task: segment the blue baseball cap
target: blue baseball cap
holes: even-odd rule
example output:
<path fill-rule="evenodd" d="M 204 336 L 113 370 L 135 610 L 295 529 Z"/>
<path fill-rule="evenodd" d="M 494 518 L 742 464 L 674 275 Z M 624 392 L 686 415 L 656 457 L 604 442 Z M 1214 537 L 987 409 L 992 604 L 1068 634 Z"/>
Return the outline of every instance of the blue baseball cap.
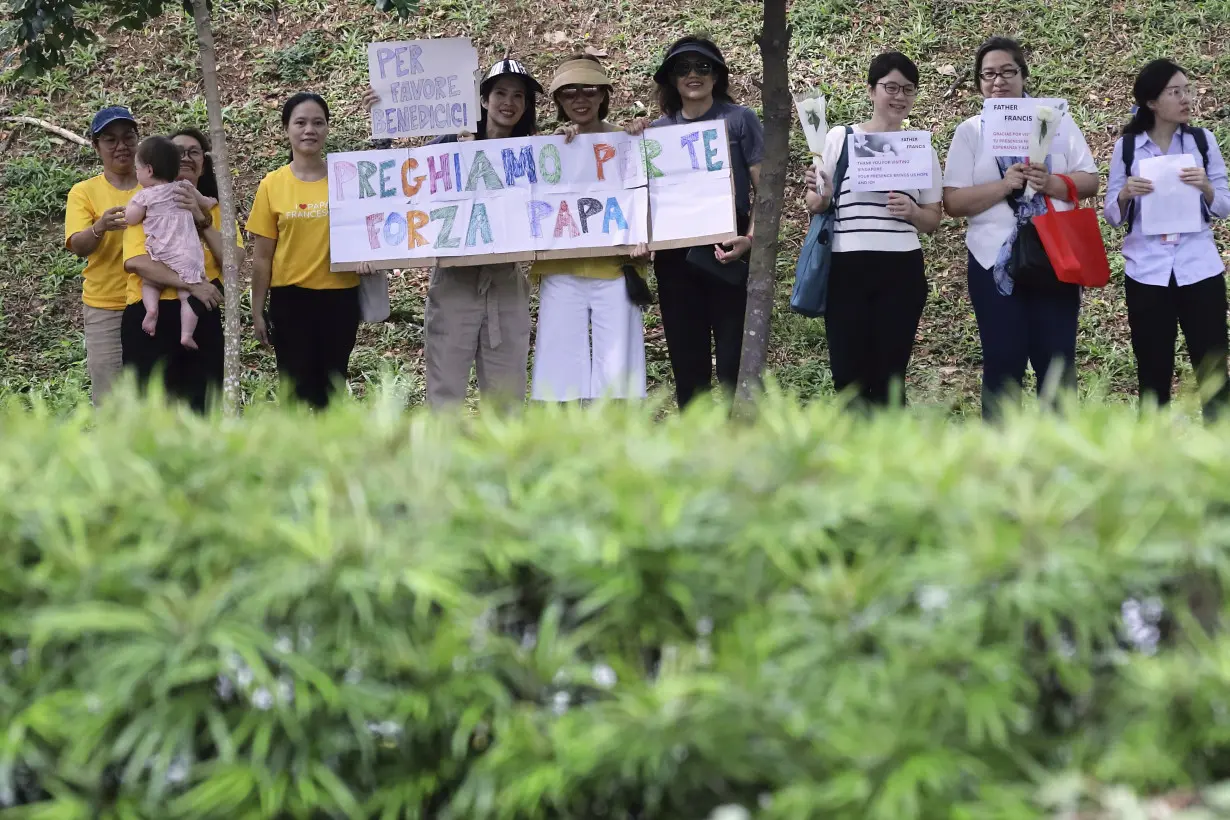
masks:
<path fill-rule="evenodd" d="M 111 106 L 102 109 L 96 113 L 92 121 L 90 131 L 91 136 L 97 136 L 109 125 L 114 122 L 129 122 L 136 126 L 136 121 L 129 109 L 123 106 Z"/>

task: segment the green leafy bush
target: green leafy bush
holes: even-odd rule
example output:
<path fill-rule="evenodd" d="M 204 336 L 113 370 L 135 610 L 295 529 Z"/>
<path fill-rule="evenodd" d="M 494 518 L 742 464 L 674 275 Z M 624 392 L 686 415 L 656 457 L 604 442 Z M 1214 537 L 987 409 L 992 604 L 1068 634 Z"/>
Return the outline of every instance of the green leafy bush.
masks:
<path fill-rule="evenodd" d="M 22 229 L 36 223 L 62 217 L 68 192 L 79 179 L 80 173 L 76 168 L 56 160 L 36 157 L 17 157 L 0 166 L 0 189 L 4 190 L 3 211 L 8 224 L 0 230 L 11 236 L 19 236 Z"/>
<path fill-rule="evenodd" d="M 864 423 L 830 408 L 772 399 L 755 427 L 737 428 L 706 409 L 657 423 L 646 408 L 534 411 L 519 419 L 452 422 L 377 401 L 316 416 L 260 407 L 240 421 L 205 420 L 121 398 L 98 416 L 12 410 L 0 416 L 0 798 L 0 818 L 703 818 L 720 805 L 744 805 L 756 819 L 1036 818 L 1084 792 L 1053 789 L 1053 779 L 1077 775 L 1150 793 L 1207 786 L 1230 770 L 1230 642 L 1204 636 L 1194 620 L 1217 621 L 1230 539 L 1230 439 L 1224 429 L 1178 429 L 1170 419 L 1137 420 L 1127 410 L 1089 408 L 1071 422 L 1025 416 L 1003 430 L 905 414 Z"/>

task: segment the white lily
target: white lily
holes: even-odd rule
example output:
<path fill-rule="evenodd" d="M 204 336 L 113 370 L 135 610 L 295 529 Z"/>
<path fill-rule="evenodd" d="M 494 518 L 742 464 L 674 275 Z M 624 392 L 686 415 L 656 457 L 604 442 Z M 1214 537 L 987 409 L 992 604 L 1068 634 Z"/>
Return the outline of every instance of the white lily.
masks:
<path fill-rule="evenodd" d="M 806 92 L 794 95 L 795 106 L 811 153 L 815 159 L 817 172 L 820 168 L 825 139 L 828 129 L 826 119 L 826 99 L 822 93 L 812 88 Z"/>
<path fill-rule="evenodd" d="M 1054 107 L 1039 104 L 1034 110 L 1034 126 L 1030 140 L 1029 159 L 1032 164 L 1044 164 L 1062 122 L 1062 113 Z M 1024 194 L 1026 200 L 1030 199 L 1036 193 L 1031 185 L 1027 185 Z"/>

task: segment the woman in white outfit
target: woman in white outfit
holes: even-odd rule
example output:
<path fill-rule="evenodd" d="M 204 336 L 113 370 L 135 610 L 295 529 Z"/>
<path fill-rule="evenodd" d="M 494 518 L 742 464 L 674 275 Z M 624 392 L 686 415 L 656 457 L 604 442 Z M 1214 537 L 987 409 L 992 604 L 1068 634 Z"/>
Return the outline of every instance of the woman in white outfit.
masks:
<path fill-rule="evenodd" d="M 649 302 L 649 291 L 644 279 L 647 249 L 640 245 L 634 255 L 538 261 L 530 274 L 540 281 L 538 322 L 532 378 L 532 399 L 543 401 L 644 398 L 646 385 L 642 307 Z M 622 130 L 604 121 L 609 109 L 611 84 L 603 65 L 594 58 L 581 54 L 565 62 L 556 73 L 549 90 L 563 124 L 557 132 L 571 141 L 576 135 Z"/>

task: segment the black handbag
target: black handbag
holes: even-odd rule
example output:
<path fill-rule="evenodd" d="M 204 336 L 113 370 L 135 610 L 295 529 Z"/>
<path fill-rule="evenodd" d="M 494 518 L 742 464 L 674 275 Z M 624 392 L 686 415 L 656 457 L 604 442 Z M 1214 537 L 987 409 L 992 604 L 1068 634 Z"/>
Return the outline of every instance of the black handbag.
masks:
<path fill-rule="evenodd" d="M 646 308 L 654 303 L 654 298 L 647 282 L 640 274 L 635 265 L 629 264 L 624 264 L 621 269 L 625 284 L 626 292 L 630 302 L 639 307 Z"/>
<path fill-rule="evenodd" d="M 741 287 L 746 287 L 750 271 L 750 250 L 738 259 L 727 263 L 720 262 L 715 255 L 714 244 L 690 247 L 685 258 L 688 263 L 730 285 Z M 738 235 L 745 235 L 750 219 L 748 215 L 737 213 L 736 218 Z"/>
<path fill-rule="evenodd" d="M 1020 224 L 1010 252 L 1007 270 L 1016 287 L 1036 292 L 1061 292 L 1074 286 L 1059 280 L 1032 219 Z M 1006 199 L 1015 216 L 1021 207 L 1020 192 L 1014 192 Z M 1001 178 L 1004 171 L 1001 167 Z"/>
<path fill-rule="evenodd" d="M 1046 252 L 1037 229 L 1031 219 L 1020 226 L 1011 250 L 1008 267 L 1009 274 L 1016 286 L 1032 290 L 1060 291 L 1072 286 L 1060 281 Z"/>

